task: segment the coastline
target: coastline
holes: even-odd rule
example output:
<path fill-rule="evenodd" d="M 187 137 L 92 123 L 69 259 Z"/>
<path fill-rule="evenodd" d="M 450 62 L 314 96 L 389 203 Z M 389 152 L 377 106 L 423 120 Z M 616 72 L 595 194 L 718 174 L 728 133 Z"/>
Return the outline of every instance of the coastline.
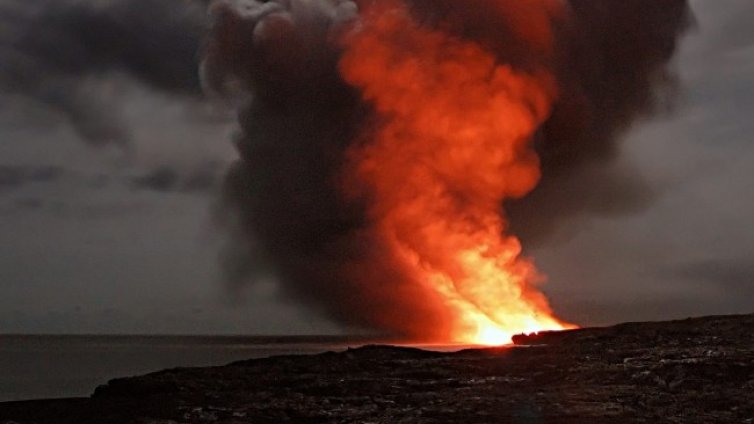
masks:
<path fill-rule="evenodd" d="M 407 347 L 376 345 L 313 355 L 290 355 L 240 361 L 218 367 L 176 368 L 131 378 L 115 379 L 97 388 L 90 398 L 53 399 L 0 403 L 0 423 L 37 424 L 96 423 L 332 423 L 597 423 L 672 422 L 695 423 L 753 423 L 754 415 L 754 314 L 697 318 L 678 321 L 622 324 L 603 328 L 591 328 L 517 337 L 516 343 L 523 346 L 439 352 Z"/>

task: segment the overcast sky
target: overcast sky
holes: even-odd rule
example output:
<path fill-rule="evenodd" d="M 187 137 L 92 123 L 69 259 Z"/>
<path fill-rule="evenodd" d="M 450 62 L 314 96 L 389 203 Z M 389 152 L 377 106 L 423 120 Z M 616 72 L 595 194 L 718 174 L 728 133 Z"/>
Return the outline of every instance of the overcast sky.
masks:
<path fill-rule="evenodd" d="M 196 50 L 205 21 L 202 3 L 187 8 L 187 1 L 96 2 L 0 0 L 0 333 L 195 333 L 206 334 L 335 333 L 339 328 L 277 297 L 274 280 L 243 292 L 228 290 L 221 280 L 217 258 L 225 237 L 214 226 L 212 210 L 223 169 L 235 158 L 231 140 L 235 129 L 233 114 L 202 97 L 195 72 Z M 754 142 L 754 26 L 754 3 L 749 0 L 692 1 L 697 23 L 676 61 L 683 81 L 680 102 L 673 114 L 638 124 L 624 142 L 623 167 L 643 175 L 660 193 L 647 209 L 630 216 L 597 220 L 560 230 L 557 243 L 532 252 L 549 279 L 544 288 L 560 316 L 583 325 L 754 311 Z M 142 10 L 153 5 L 147 17 Z"/>

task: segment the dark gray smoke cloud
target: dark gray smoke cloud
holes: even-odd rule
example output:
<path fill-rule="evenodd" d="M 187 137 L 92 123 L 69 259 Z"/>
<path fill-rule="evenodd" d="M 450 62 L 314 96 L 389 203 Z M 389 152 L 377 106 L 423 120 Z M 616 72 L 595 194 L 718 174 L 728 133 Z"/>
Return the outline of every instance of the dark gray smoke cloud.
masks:
<path fill-rule="evenodd" d="M 666 111 L 671 105 L 678 85 L 671 61 L 678 47 L 679 39 L 690 23 L 690 11 L 685 0 L 650 1 L 640 0 L 570 0 L 574 19 L 565 29 L 557 65 L 562 93 L 551 118 L 543 127 L 538 149 L 542 161 L 543 177 L 537 188 L 523 200 L 512 202 L 508 207 L 514 232 L 522 238 L 526 247 L 545 242 L 550 234 L 562 224 L 580 216 L 628 214 L 641 210 L 651 202 L 655 194 L 650 185 L 628 167 L 613 164 L 620 152 L 620 139 L 637 119 Z"/>
<path fill-rule="evenodd" d="M 70 122 L 83 139 L 95 145 L 109 144 L 126 145 L 130 137 L 129 129 L 121 122 L 113 106 L 99 99 L 100 90 L 86 88 L 92 79 L 106 75 L 126 75 L 154 88 L 175 95 L 198 96 L 201 92 L 197 70 L 199 62 L 198 47 L 206 25 L 206 0 L 140 0 L 137 4 L 129 0 L 3 0 L 0 4 L 0 92 L 29 98 L 61 112 Z"/>
<path fill-rule="evenodd" d="M 216 23 L 208 44 L 204 72 L 209 86 L 222 93 L 240 86 L 250 96 L 240 112 L 240 122 L 243 132 L 236 141 L 241 158 L 228 174 L 225 184 L 225 198 L 230 211 L 238 221 L 229 228 L 233 237 L 223 258 L 228 281 L 233 284 L 244 284 L 258 277 L 260 272 L 275 273 L 284 283 L 282 289 L 286 297 L 300 300 L 340 322 L 368 326 L 392 300 L 374 286 L 364 282 L 358 290 L 345 270 L 360 257 L 359 249 L 375 248 L 358 235 L 362 217 L 360 206 L 341 202 L 337 182 L 343 153 L 359 132 L 366 112 L 357 92 L 342 81 L 336 67 L 339 51 L 332 39 L 340 24 L 353 16 L 356 8 L 352 2 L 250 2 L 215 2 L 212 11 Z M 395 270 L 383 269 L 375 262 L 371 274 L 387 283 L 401 281 L 391 277 Z M 361 305 L 362 313 L 355 313 L 356 306 Z"/>
<path fill-rule="evenodd" d="M 432 310 L 419 311 L 402 303 L 412 295 L 396 262 L 365 232 L 363 206 L 342 200 L 338 180 L 345 150 L 370 121 L 370 109 L 340 77 L 336 69 L 340 52 L 336 40 L 345 22 L 357 15 L 356 3 L 348 1 L 225 1 L 215 1 L 211 7 L 215 22 L 206 47 L 203 71 L 207 87 L 219 93 L 245 93 L 239 115 L 242 131 L 237 140 L 240 159 L 228 174 L 225 184 L 226 212 L 235 219 L 230 229 L 233 235 L 225 260 L 229 277 L 235 283 L 253 281 L 262 256 L 268 269 L 282 279 L 284 293 L 343 323 L 397 332 L 412 332 L 412 323 L 433 319 Z M 460 37 L 477 41 L 499 56 L 502 61 L 522 68 L 547 62 L 555 69 L 562 91 L 552 116 L 541 129 L 536 145 L 542 159 L 543 181 L 534 193 L 509 205 L 513 229 L 528 242 L 542 242 L 560 223 L 580 215 L 627 213 L 641 208 L 651 197 L 651 189 L 628 170 L 611 166 L 619 152 L 619 138 L 637 119 L 661 109 L 675 85 L 670 62 L 690 14 L 685 0 L 569 0 L 570 16 L 556 18 L 557 38 L 555 57 L 532 50 L 513 32 L 494 1 L 413 0 L 408 4 L 424 25 L 441 27 Z M 364 257 L 384 259 L 364 262 Z M 428 328 L 426 322 L 416 327 Z"/>

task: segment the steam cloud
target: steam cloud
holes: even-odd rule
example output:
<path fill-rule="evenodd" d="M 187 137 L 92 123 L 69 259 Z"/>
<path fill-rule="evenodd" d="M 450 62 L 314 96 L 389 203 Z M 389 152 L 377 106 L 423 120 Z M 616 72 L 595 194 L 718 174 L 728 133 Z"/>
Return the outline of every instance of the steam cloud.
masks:
<path fill-rule="evenodd" d="M 206 44 L 202 72 L 207 89 L 240 99 L 239 121 L 242 131 L 236 142 L 240 158 L 225 180 L 225 210 L 236 218 L 226 258 L 228 280 L 245 284 L 267 270 L 281 279 L 283 292 L 341 323 L 393 332 L 410 332 L 428 325 L 421 322 L 437 315 L 431 310 L 417 310 L 410 287 L 400 283 L 406 277 L 366 229 L 364 205 L 344 199 L 340 182 L 345 150 L 358 140 L 359 131 L 373 123 L 371 109 L 338 73 L 341 32 L 358 20 L 358 1 L 306 0 L 241 1 L 217 0 L 209 7 L 215 23 Z M 651 190 L 635 175 L 611 166 L 618 154 L 620 138 L 637 118 L 650 115 L 668 104 L 676 82 L 669 64 L 691 15 L 685 0 L 567 0 L 567 15 L 545 15 L 547 22 L 527 21 L 526 3 L 518 0 L 415 0 L 406 2 L 417 20 L 430 28 L 442 28 L 460 39 L 473 40 L 494 54 L 502 62 L 524 70 L 547 61 L 561 88 L 552 114 L 540 130 L 535 144 L 542 163 L 542 179 L 536 191 L 507 205 L 514 234 L 522 237 L 524 245 L 545 242 L 559 224 L 580 215 L 627 213 L 639 209 L 651 199 Z M 555 30 L 556 46 L 552 47 L 522 42 L 543 24 Z M 259 256 L 269 269 L 260 268 Z M 538 8 L 547 2 L 531 2 Z"/>

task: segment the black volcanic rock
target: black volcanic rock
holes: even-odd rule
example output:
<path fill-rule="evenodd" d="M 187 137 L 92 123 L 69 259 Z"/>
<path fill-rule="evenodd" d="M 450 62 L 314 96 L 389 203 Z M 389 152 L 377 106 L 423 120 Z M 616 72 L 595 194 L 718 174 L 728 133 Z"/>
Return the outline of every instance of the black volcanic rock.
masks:
<path fill-rule="evenodd" d="M 86 399 L 0 403 L 0 424 L 171 423 L 268 424 L 277 423 L 627 423 L 754 423 L 754 315 L 703 318 L 661 323 L 629 323 L 607 328 L 586 329 L 515 337 L 519 347 L 469 350 L 452 353 L 427 352 L 418 349 L 384 346 L 368 346 L 339 353 L 304 356 L 284 356 L 244 361 L 221 367 L 174 369 L 132 378 L 112 380 Z"/>

